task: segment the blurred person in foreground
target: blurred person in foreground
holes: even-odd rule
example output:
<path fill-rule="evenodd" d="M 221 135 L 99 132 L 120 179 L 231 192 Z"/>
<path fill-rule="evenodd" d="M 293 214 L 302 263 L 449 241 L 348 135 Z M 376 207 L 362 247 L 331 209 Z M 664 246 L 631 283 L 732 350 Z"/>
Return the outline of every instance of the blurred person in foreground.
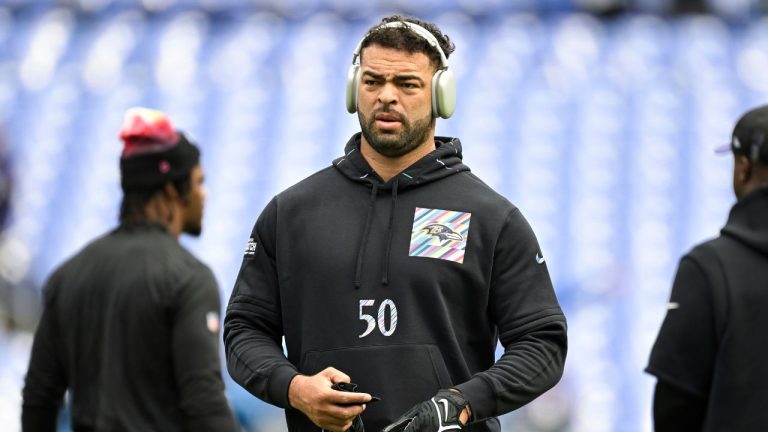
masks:
<path fill-rule="evenodd" d="M 289 431 L 382 431 L 501 430 L 497 416 L 523 406 L 559 382 L 566 357 L 566 324 L 534 233 L 518 209 L 476 177 L 462 161 L 462 145 L 457 138 L 435 136 L 436 117 L 449 118 L 455 107 L 455 83 L 446 59 L 455 48 L 433 23 L 392 15 L 370 29 L 356 49 L 348 77 L 347 110 L 357 112 L 361 130 L 347 142 L 344 154 L 330 166 L 274 197 L 255 223 L 228 307 L 224 329 L 228 368 L 234 379 L 258 398 L 285 409 Z M 331 387 L 352 381 L 359 392 L 338 391 Z M 506 350 L 495 362 L 495 350 L 499 339 Z M 285 337 L 287 359 L 280 342 Z"/>
<path fill-rule="evenodd" d="M 666 316 L 651 354 L 647 372 L 657 377 L 653 412 L 656 431 L 765 431 L 768 427 L 768 373 L 765 367 L 768 362 L 768 346 L 765 342 L 768 329 L 768 142 L 768 105 L 747 112 L 735 125 L 730 146 L 734 157 L 733 186 L 738 201 L 731 210 L 729 218 L 719 237 L 699 245 L 681 259 L 673 286 Z"/>
<path fill-rule="evenodd" d="M 198 148 L 172 126 L 164 113 L 144 108 L 128 110 L 120 136 L 125 144 L 120 162 L 123 197 L 120 212 L 120 224 L 116 229 L 91 243 L 53 272 L 43 289 L 44 310 L 35 336 L 23 393 L 22 426 L 24 431 L 55 431 L 58 411 L 67 388 L 71 399 L 72 429 L 83 431 L 235 431 L 236 425 L 225 396 L 219 360 L 219 292 L 212 271 L 179 244 L 178 238 L 183 232 L 196 236 L 201 233 L 204 200 L 203 175 Z"/>
<path fill-rule="evenodd" d="M 12 175 L 11 174 L 11 161 L 8 153 L 4 130 L 0 124 L 0 257 L 3 256 L 6 239 L 5 231 L 11 210 Z M 12 328 L 14 325 L 12 314 L 13 310 L 12 304 L 13 292 L 16 288 L 13 283 L 5 277 L 7 266 L 12 264 L 5 261 L 12 261 L 4 259 L 0 261 L 0 334 L 8 328 Z"/>

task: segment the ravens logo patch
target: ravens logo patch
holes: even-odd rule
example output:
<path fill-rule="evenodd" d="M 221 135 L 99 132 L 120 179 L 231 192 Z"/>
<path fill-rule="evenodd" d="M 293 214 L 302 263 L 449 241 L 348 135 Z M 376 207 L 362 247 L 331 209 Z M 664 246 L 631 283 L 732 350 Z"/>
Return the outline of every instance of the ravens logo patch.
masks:
<path fill-rule="evenodd" d="M 434 258 L 462 264 L 464 260 L 465 250 L 467 246 L 471 213 L 440 209 L 435 209 L 416 207 L 414 214 L 414 220 L 411 233 L 411 240 L 408 255 L 415 257 Z"/>
<path fill-rule="evenodd" d="M 425 233 L 433 237 L 437 237 L 440 241 L 450 240 L 459 241 L 463 241 L 464 239 L 461 234 L 454 232 L 452 229 L 445 225 L 433 223 L 422 228 Z"/>

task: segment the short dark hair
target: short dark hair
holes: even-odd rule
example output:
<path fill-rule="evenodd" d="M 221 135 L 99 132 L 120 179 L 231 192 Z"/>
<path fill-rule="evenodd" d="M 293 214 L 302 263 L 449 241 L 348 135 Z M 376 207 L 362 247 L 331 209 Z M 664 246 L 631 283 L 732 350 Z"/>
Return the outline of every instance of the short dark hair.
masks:
<path fill-rule="evenodd" d="M 121 201 L 119 219 L 121 224 L 143 222 L 146 218 L 145 209 L 148 202 L 157 194 L 164 193 L 165 185 L 160 186 L 147 189 L 131 190 L 125 192 Z M 180 198 L 186 199 L 190 192 L 191 188 L 191 174 L 188 174 L 183 177 L 170 181 L 173 186 L 176 190 Z"/>
<path fill-rule="evenodd" d="M 382 28 L 382 25 L 393 22 L 410 22 L 426 29 L 435 37 L 447 59 L 455 50 L 455 46 L 448 36 L 443 34 L 436 25 L 413 17 L 407 17 L 399 15 L 392 15 L 382 19 L 381 23 L 370 28 L 366 34 L 361 45 L 361 59 L 363 50 L 370 45 L 378 45 L 411 53 L 421 52 L 428 56 L 432 65 L 437 69 L 441 68 L 442 62 L 439 52 L 430 45 L 424 38 L 410 30 L 405 31 L 399 28 L 388 27 Z"/>

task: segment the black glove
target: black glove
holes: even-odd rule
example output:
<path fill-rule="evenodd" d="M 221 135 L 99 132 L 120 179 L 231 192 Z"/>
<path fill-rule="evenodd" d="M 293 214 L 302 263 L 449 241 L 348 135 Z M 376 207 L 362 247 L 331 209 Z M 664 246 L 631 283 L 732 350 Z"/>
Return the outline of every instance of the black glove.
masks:
<path fill-rule="evenodd" d="M 347 428 L 346 432 L 364 432 L 364 427 L 363 422 L 360 416 L 356 416 L 353 421 L 353 422 L 352 426 L 348 429 Z M 326 432 L 323 428 L 322 432 Z"/>
<path fill-rule="evenodd" d="M 341 382 L 333 384 L 332 389 L 339 391 L 356 392 L 358 387 L 357 384 L 351 383 Z M 364 425 L 362 420 L 360 416 L 356 416 L 353 421 L 352 425 L 348 430 L 347 428 L 347 432 L 364 432 Z M 368 403 L 375 402 L 381 399 L 377 398 L 379 397 L 372 396 L 373 399 Z"/>
<path fill-rule="evenodd" d="M 441 432 L 451 430 L 462 430 L 463 428 L 459 420 L 460 415 L 464 408 L 468 406 L 468 401 L 459 393 L 449 390 L 440 390 L 434 397 L 418 404 L 413 407 L 394 422 L 386 427 L 382 432 Z"/>
<path fill-rule="evenodd" d="M 364 432 L 364 425 L 362 420 L 360 416 L 358 416 L 354 418 L 352 426 L 348 429 L 347 428 L 347 432 Z"/>

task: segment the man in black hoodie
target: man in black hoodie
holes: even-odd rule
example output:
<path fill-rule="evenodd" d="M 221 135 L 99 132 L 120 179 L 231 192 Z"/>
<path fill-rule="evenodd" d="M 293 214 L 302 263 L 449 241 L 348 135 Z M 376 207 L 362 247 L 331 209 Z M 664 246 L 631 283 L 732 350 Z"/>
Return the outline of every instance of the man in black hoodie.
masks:
<path fill-rule="evenodd" d="M 361 130 L 348 141 L 344 154 L 328 167 L 274 197 L 255 223 L 228 307 L 224 331 L 228 369 L 235 380 L 254 395 L 285 410 L 289 431 L 361 431 L 361 417 L 367 431 L 433 431 L 450 429 L 500 431 L 497 416 L 523 406 L 554 385 L 561 378 L 566 352 L 566 324 L 535 236 L 518 209 L 476 177 L 462 161 L 462 148 L 459 139 L 435 136 L 435 117 L 449 118 L 455 106 L 455 84 L 447 59 L 455 47 L 436 26 L 416 19 L 392 16 L 370 29 L 355 51 L 348 78 L 347 109 L 358 114 Z M 362 393 L 335 391 L 332 386 L 353 380 Z M 500 359 L 494 360 L 498 341 L 506 348 Z M 287 358 L 280 344 L 284 336 Z M 371 404 L 373 394 L 382 400 Z"/>
<path fill-rule="evenodd" d="M 768 165 L 768 106 L 763 106 L 746 113 L 735 126 L 730 147 L 734 157 L 733 186 L 738 201 L 731 210 L 729 218 L 719 237 L 697 246 L 681 259 L 673 286 L 667 314 L 653 349 L 646 371 L 658 378 L 654 399 L 654 421 L 657 432 L 676 431 L 760 431 L 768 429 L 768 373 L 765 367 L 768 362 L 768 348 L 765 341 L 768 324 Z"/>
<path fill-rule="evenodd" d="M 225 397 L 219 358 L 219 291 L 212 272 L 177 242 L 181 233 L 200 235 L 204 200 L 203 175 L 198 148 L 173 128 L 164 113 L 144 108 L 128 110 L 121 136 L 125 144 L 120 163 L 123 197 L 119 227 L 91 243 L 57 269 L 48 280 L 44 290 L 44 310 L 35 336 L 23 393 L 22 428 L 25 432 L 56 431 L 57 416 L 65 391 L 70 390 L 72 429 L 76 431 L 190 431 L 235 432 L 236 424 Z"/>

